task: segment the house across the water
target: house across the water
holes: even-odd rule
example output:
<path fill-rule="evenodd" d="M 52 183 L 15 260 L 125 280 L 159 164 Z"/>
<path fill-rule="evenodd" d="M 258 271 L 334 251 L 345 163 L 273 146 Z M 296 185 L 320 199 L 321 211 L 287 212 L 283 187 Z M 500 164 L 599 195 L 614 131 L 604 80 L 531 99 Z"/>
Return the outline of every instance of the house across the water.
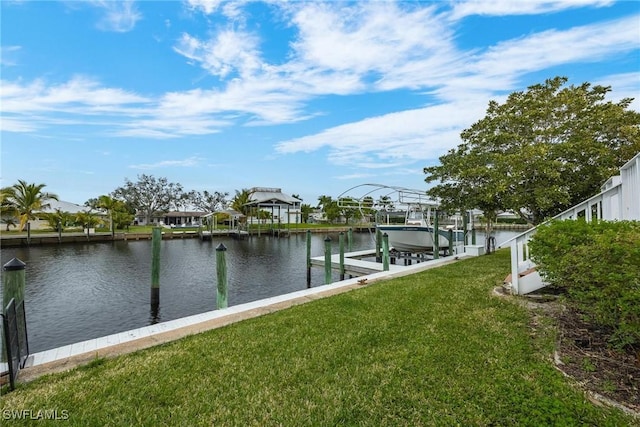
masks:
<path fill-rule="evenodd" d="M 255 187 L 249 190 L 250 196 L 250 200 L 246 205 L 249 209 L 249 213 L 247 221 L 250 223 L 257 223 L 261 221 L 261 216 L 258 211 L 264 211 L 270 214 L 269 222 L 284 224 L 293 224 L 302 222 L 301 209 L 302 200 L 282 192 L 281 188 Z"/>

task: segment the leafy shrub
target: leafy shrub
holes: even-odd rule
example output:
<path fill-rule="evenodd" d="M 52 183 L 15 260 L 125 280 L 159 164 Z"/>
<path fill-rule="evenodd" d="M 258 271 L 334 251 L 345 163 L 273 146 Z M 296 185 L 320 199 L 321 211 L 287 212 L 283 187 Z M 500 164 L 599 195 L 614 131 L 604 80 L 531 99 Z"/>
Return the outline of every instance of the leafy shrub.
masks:
<path fill-rule="evenodd" d="M 617 347 L 633 346 L 640 345 L 640 221 L 600 222 L 587 223 L 583 220 L 553 221 L 538 230 L 530 243 L 532 258 L 538 265 L 541 275 L 550 283 L 567 289 L 567 303 L 581 311 L 589 322 L 612 329 L 611 344 Z"/>

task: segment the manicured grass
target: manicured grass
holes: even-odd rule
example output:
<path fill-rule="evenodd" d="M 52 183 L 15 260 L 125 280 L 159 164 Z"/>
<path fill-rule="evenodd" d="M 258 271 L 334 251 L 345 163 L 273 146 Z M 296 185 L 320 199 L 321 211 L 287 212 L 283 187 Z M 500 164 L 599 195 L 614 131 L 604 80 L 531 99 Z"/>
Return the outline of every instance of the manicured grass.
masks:
<path fill-rule="evenodd" d="M 634 420 L 617 411 L 589 404 L 583 393 L 554 369 L 550 360 L 554 339 L 551 326 L 538 322 L 536 335 L 531 332 L 531 314 L 515 303 L 491 295 L 492 288 L 503 279 L 509 268 L 509 252 L 501 251 L 494 255 L 476 258 L 406 277 L 373 284 L 357 290 L 257 318 L 114 359 L 100 359 L 86 367 L 37 379 L 0 398 L 0 408 L 7 410 L 66 410 L 69 425 L 161 425 L 194 426 L 228 425 L 249 426 L 356 425 L 361 426 L 480 425 L 583 425 L 614 426 L 631 425 Z"/>

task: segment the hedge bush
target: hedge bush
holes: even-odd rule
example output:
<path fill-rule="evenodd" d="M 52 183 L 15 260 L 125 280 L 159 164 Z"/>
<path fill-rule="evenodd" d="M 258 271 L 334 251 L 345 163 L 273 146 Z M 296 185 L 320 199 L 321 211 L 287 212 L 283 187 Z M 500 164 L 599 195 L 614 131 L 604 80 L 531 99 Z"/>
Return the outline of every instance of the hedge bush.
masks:
<path fill-rule="evenodd" d="M 567 294 L 567 304 L 579 310 L 590 323 L 608 328 L 612 331 L 610 343 L 617 348 L 640 346 L 640 222 L 632 221 L 607 222 L 603 221 L 588 223 L 583 220 L 566 220 L 553 222 L 539 228 L 530 243 L 531 258 L 536 262 L 543 278 L 553 285 L 566 288 Z"/>

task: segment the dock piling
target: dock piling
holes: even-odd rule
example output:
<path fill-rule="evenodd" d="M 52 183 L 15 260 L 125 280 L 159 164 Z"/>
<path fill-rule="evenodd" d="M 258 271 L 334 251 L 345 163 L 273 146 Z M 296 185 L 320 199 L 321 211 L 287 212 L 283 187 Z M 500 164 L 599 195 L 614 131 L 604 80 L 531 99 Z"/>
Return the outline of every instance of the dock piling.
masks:
<path fill-rule="evenodd" d="M 383 264 L 383 271 L 389 271 L 389 257 L 390 259 L 389 250 L 389 244 L 388 237 L 387 233 L 384 233 L 382 237 L 382 242 L 383 254 L 382 258 Z"/>
<path fill-rule="evenodd" d="M 344 236 L 345 238 L 344 232 L 340 232 L 339 235 L 339 255 L 340 275 L 340 279 L 341 281 L 345 279 L 345 275 L 344 254 Z"/>
<path fill-rule="evenodd" d="M 434 221 L 433 226 L 434 230 L 433 239 L 433 256 L 434 260 L 439 258 L 439 253 L 440 249 L 439 244 L 439 226 L 438 211 L 434 209 Z"/>
<path fill-rule="evenodd" d="M 216 257 L 217 279 L 217 308 L 222 309 L 227 308 L 228 304 L 227 270 L 226 265 L 226 251 L 227 249 L 224 244 L 220 243 L 216 248 Z"/>
<path fill-rule="evenodd" d="M 331 239 L 328 235 L 324 240 L 325 244 L 325 284 L 330 284 L 332 280 L 332 275 L 331 252 Z"/>
<path fill-rule="evenodd" d="M 3 266 L 3 303 L 4 305 L 0 311 L 4 314 L 4 310 L 11 299 L 15 299 L 15 304 L 18 305 L 24 301 L 25 281 L 25 272 L 26 264 L 18 258 L 13 258 Z"/>
<path fill-rule="evenodd" d="M 462 217 L 463 223 L 463 245 L 466 246 L 468 245 L 468 240 L 469 242 L 468 236 L 468 232 L 469 228 L 468 223 L 469 225 L 468 218 L 469 212 L 467 211 L 463 211 Z"/>
<path fill-rule="evenodd" d="M 306 251 L 307 273 L 306 280 L 307 284 L 307 288 L 311 288 L 311 231 L 307 229 L 306 234 Z"/>
<path fill-rule="evenodd" d="M 154 227 L 152 230 L 152 254 L 151 277 L 151 303 L 152 309 L 156 309 L 159 305 L 160 275 L 160 253 L 162 236 L 160 227 Z"/>

